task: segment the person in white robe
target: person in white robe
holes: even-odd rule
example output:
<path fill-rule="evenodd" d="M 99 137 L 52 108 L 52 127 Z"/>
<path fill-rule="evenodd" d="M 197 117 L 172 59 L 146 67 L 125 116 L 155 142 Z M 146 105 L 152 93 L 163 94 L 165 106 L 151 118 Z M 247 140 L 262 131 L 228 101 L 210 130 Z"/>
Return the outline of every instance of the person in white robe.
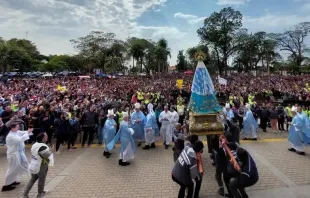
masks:
<path fill-rule="evenodd" d="M 108 110 L 108 114 L 107 115 L 108 119 L 106 120 L 104 126 L 103 131 L 104 137 L 103 135 L 104 145 L 104 151 L 103 156 L 106 156 L 104 157 L 109 158 L 111 154 L 109 151 L 109 149 L 107 147 L 108 143 L 110 143 L 113 139 L 115 135 L 116 131 L 117 124 L 116 123 L 114 119 L 114 113 L 113 108 L 112 110 Z"/>
<path fill-rule="evenodd" d="M 156 116 L 153 110 L 153 104 L 149 103 L 147 107 L 148 109 L 148 115 L 146 116 L 145 133 L 145 146 L 142 148 L 145 150 L 147 150 L 151 148 L 155 148 L 155 129 L 158 128 L 157 123 Z"/>
<path fill-rule="evenodd" d="M 123 120 L 120 124 L 120 128 L 113 140 L 107 146 L 109 150 L 112 150 L 120 138 L 121 146 L 119 160 L 119 165 L 123 166 L 127 166 L 131 164 L 127 161 L 134 159 L 134 154 L 136 149 L 134 141 L 132 135 L 134 134 L 134 130 L 133 129 L 129 127 L 129 116 L 127 112 L 123 112 Z"/>
<path fill-rule="evenodd" d="M 169 146 L 172 141 L 172 135 L 171 126 L 172 114 L 168 109 L 168 105 L 164 106 L 164 111 L 160 113 L 159 118 L 159 122 L 162 124 L 160 129 L 160 133 L 164 141 L 165 148 L 168 149 Z"/>
<path fill-rule="evenodd" d="M 245 113 L 243 117 L 243 131 L 245 138 L 242 140 L 252 140 L 256 141 L 257 139 L 257 132 L 258 126 L 257 121 L 256 121 L 250 108 L 250 104 L 246 104 L 245 107 Z"/>
<path fill-rule="evenodd" d="M 44 190 L 46 178 L 48 170 L 48 166 L 53 166 L 54 162 L 54 160 L 52 152 L 51 152 L 49 147 L 44 143 L 46 143 L 48 139 L 48 135 L 45 133 L 40 133 L 36 138 L 36 143 L 32 145 L 31 151 L 32 159 L 31 157 L 31 162 L 29 166 L 29 171 L 31 175 L 31 177 L 25 189 L 23 194 L 23 198 L 29 198 L 29 193 L 36 181 L 38 180 L 38 193 L 37 198 L 39 198 L 43 197 L 49 193 L 49 191 L 45 190 Z"/>
<path fill-rule="evenodd" d="M 171 106 L 170 111 L 172 116 L 171 117 L 170 124 L 170 128 L 172 136 L 173 137 L 174 132 L 176 128 L 176 125 L 179 121 L 179 115 L 177 111 L 176 112 L 176 108 L 175 106 Z"/>
<path fill-rule="evenodd" d="M 232 111 L 229 103 L 226 103 L 225 108 L 223 110 L 224 114 L 225 113 L 227 120 L 232 120 L 230 119 L 234 118 L 234 114 L 233 111 Z"/>
<path fill-rule="evenodd" d="M 287 149 L 290 151 L 295 152 L 300 155 L 305 155 L 304 149 L 303 134 L 302 130 L 303 128 L 303 120 L 301 116 L 300 116 L 298 112 L 298 108 L 295 106 L 293 106 L 291 110 L 293 117 L 292 122 L 288 123 L 290 124 L 289 133 L 288 139 L 291 145 L 291 148 Z"/>
<path fill-rule="evenodd" d="M 10 126 L 10 131 L 6 138 L 7 149 L 8 169 L 5 178 L 4 184 L 2 188 L 2 191 L 10 191 L 16 188 L 16 186 L 20 184 L 20 182 L 17 182 L 18 177 L 23 174 L 28 172 L 28 161 L 25 154 L 25 146 L 24 142 L 30 138 L 28 137 L 32 135 L 32 133 L 33 129 L 29 129 L 28 131 L 19 131 L 19 125 L 14 123 L 13 122 Z"/>
<path fill-rule="evenodd" d="M 137 145 L 138 147 L 141 146 L 142 142 L 145 138 L 144 129 L 146 118 L 145 116 L 140 109 L 141 107 L 140 103 L 136 103 L 135 106 L 135 111 L 132 113 L 130 118 L 131 122 L 132 129 L 134 130 L 134 137 L 133 135 L 134 140 L 136 140 L 138 144 Z"/>

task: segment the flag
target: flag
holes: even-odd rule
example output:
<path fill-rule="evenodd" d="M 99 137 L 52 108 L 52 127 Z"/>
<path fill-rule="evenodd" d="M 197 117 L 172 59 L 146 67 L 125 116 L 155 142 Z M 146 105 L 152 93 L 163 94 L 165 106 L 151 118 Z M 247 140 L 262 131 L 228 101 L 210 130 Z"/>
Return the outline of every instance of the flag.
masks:
<path fill-rule="evenodd" d="M 220 85 L 224 85 L 227 86 L 227 80 L 223 78 L 222 79 L 219 75 L 218 77 L 218 81 Z"/>

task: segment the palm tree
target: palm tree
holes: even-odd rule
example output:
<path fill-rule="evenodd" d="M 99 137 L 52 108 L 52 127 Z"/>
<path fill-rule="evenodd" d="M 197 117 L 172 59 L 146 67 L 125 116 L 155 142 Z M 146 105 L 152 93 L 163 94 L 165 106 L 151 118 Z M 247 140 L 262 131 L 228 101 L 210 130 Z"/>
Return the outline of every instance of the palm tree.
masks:
<path fill-rule="evenodd" d="M 171 51 L 169 47 L 168 49 L 168 43 L 166 39 L 162 38 L 157 42 L 156 51 L 156 55 L 158 63 L 158 72 L 162 72 L 167 71 L 168 67 L 167 66 L 168 55 L 171 59 Z"/>

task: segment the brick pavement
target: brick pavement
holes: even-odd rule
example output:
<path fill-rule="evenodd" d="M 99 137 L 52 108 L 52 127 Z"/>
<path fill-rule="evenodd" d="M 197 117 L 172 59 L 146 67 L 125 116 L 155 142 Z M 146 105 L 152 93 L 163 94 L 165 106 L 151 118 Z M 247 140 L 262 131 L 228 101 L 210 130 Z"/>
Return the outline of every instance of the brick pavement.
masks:
<path fill-rule="evenodd" d="M 56 162 L 55 167 L 50 168 L 47 180 L 48 186 L 52 186 L 52 182 L 56 187 L 47 198 L 78 197 L 84 198 L 99 197 L 171 197 L 175 197 L 178 190 L 177 186 L 172 181 L 170 176 L 173 163 L 171 150 L 165 150 L 161 146 L 154 150 L 145 151 L 140 148 L 137 149 L 136 158 L 129 167 L 120 167 L 118 164 L 118 153 L 119 147 L 115 149 L 110 159 L 107 159 L 102 156 L 103 148 L 92 148 L 78 149 L 73 152 L 64 152 L 60 155 L 56 155 Z M 276 141 L 274 142 L 242 143 L 247 147 L 251 148 L 255 152 L 262 155 L 266 159 L 275 167 L 298 185 L 303 184 L 310 184 L 310 168 L 305 165 L 310 163 L 310 155 L 300 156 L 287 151 L 289 144 L 285 141 Z M 287 186 L 273 171 L 262 162 L 254 157 L 256 160 L 260 176 L 260 181 L 253 187 L 247 190 L 254 192 L 258 190 L 262 190 L 279 188 Z M 214 176 L 215 171 L 207 154 L 204 154 L 204 162 L 206 173 L 204 177 L 201 192 L 201 198 L 207 198 L 216 197 L 217 187 Z M 27 181 L 26 175 L 21 178 L 22 184 L 14 191 L 7 193 L 0 193 L 0 197 L 7 198 L 11 198 L 20 197 Z M 5 148 L 0 148 L 0 176 L 3 180 L 7 166 L 5 152 Z M 35 196 L 36 192 L 36 187 L 31 192 L 31 196 Z M 63 180 L 57 181 L 57 177 L 63 178 Z M 309 148 L 306 153 L 310 153 Z M 28 156 L 30 151 L 27 151 Z"/>

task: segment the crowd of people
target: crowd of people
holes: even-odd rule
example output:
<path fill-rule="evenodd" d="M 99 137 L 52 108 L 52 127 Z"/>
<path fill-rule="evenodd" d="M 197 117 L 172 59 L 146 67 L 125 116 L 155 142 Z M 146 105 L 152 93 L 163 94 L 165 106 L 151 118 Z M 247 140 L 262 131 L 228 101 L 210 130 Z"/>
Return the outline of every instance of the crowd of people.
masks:
<path fill-rule="evenodd" d="M 0 130 L 1 142 L 12 148 L 12 158 L 9 162 L 9 170 L 2 191 L 13 190 L 19 184 L 16 180 L 19 173 L 14 166 L 10 166 L 18 160 L 25 163 L 19 168 L 21 172 L 29 167 L 23 154 L 20 160 L 16 153 L 24 153 L 24 145 L 20 147 L 19 142 L 33 143 L 31 152 L 38 153 L 48 153 L 44 158 L 45 162 L 44 166 L 34 163 L 33 174 L 23 196 L 27 197 L 30 190 L 34 183 L 38 178 L 40 185 L 38 197 L 44 196 L 44 182 L 47 172 L 47 163 L 52 160 L 50 149 L 55 145 L 55 153 L 60 154 L 62 145 L 66 145 L 68 151 L 74 151 L 76 142 L 80 142 L 82 148 L 96 143 L 100 145 L 104 144 L 103 154 L 107 159 L 112 155 L 115 144 L 120 140 L 121 144 L 119 159 L 119 166 L 128 166 L 134 157 L 136 146 L 140 147 L 144 143 L 143 149 L 148 150 L 155 148 L 156 136 L 161 136 L 167 150 L 173 142 L 173 157 L 175 164 L 172 174 L 172 179 L 180 185 L 179 197 L 183 197 L 187 188 L 187 197 L 198 197 L 203 174 L 203 168 L 201 156 L 204 146 L 195 136 L 187 136 L 188 126 L 186 121 L 188 116 L 187 106 L 189 99 L 192 76 L 169 75 L 146 77 L 123 77 L 108 79 L 91 78 L 87 79 L 65 78 L 30 80 L 13 80 L 1 84 L 0 97 Z M 219 194 L 224 196 L 222 174 L 228 191 L 228 197 L 248 197 L 244 188 L 253 185 L 258 181 L 258 175 L 255 163 L 247 151 L 238 146 L 241 128 L 245 136 L 244 140 L 257 140 L 257 129 L 260 125 L 265 133 L 269 122 L 273 132 L 288 130 L 288 124 L 294 124 L 306 131 L 305 117 L 299 120 L 295 109 L 289 106 L 285 107 L 274 105 L 273 100 L 277 95 L 297 100 L 308 100 L 308 87 L 307 80 L 310 76 L 299 76 L 300 80 L 295 77 L 281 77 L 277 75 L 252 77 L 247 75 L 239 74 L 239 78 L 233 77 L 227 78 L 229 85 L 214 84 L 219 98 L 223 96 L 226 103 L 223 108 L 223 114 L 219 115 L 219 119 L 225 126 L 225 139 L 222 144 L 228 145 L 242 165 L 239 169 L 246 177 L 234 172 L 227 172 L 231 163 L 225 159 L 227 154 L 223 151 L 218 139 L 208 136 L 208 151 L 214 160 L 213 164 L 216 168 L 216 176 L 219 186 Z M 303 155 L 298 136 L 291 136 L 292 146 L 291 150 Z M 177 90 L 176 84 L 177 79 L 183 79 L 183 89 Z M 184 176 L 189 168 L 191 175 Z M 306 113 L 298 112 L 304 116 L 308 112 L 306 108 Z M 234 163 L 232 169 L 238 169 Z M 262 95 L 262 101 L 257 100 Z M 185 162 L 188 166 L 184 167 Z M 222 167 L 224 161 L 225 167 Z"/>

